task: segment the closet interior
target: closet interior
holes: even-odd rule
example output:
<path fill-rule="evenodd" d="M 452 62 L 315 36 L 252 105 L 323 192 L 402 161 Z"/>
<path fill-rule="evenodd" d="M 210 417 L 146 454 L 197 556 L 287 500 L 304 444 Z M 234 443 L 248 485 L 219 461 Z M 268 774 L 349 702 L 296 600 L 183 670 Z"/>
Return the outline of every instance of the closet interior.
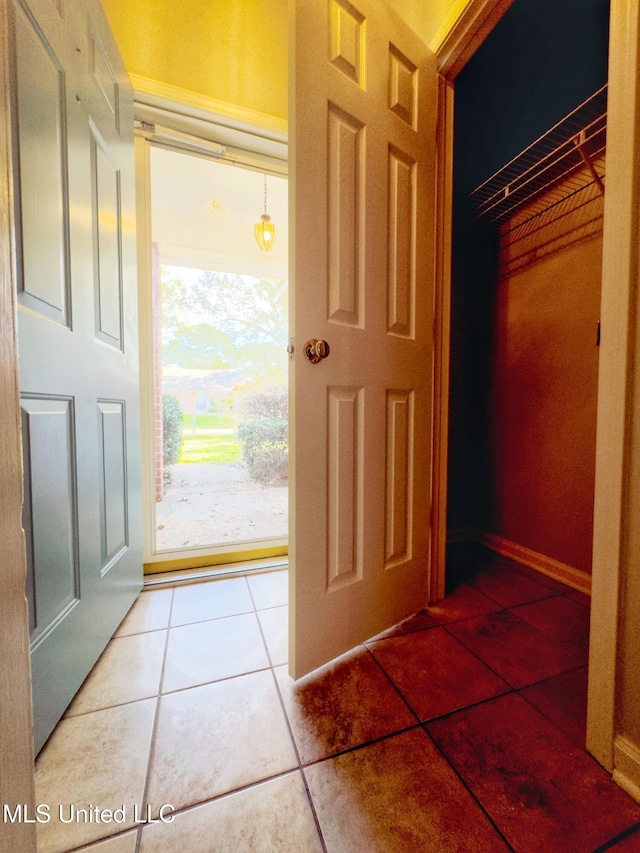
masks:
<path fill-rule="evenodd" d="M 604 0 L 516 0 L 456 80 L 448 517 L 449 541 L 476 541 L 588 592 L 590 582 L 593 514 L 603 209 L 606 184 L 606 144 L 608 3 Z"/>

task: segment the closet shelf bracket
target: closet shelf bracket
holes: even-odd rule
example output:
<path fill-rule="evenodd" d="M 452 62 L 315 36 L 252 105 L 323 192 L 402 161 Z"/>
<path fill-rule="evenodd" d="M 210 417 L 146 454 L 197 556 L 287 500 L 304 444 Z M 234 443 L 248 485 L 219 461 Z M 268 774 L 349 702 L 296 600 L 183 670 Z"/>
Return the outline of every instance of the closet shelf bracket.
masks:
<path fill-rule="evenodd" d="M 574 138 L 573 141 L 580 155 L 582 160 L 589 170 L 595 183 L 599 190 L 602 196 L 604 196 L 604 184 L 600 175 L 598 174 L 591 158 L 585 150 L 586 133 L 584 129 Z"/>

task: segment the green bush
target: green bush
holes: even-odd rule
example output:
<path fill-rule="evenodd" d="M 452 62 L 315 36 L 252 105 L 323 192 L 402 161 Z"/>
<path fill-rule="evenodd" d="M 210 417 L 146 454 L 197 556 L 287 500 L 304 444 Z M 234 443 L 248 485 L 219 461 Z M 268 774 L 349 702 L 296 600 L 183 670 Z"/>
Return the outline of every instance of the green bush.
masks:
<path fill-rule="evenodd" d="M 180 453 L 182 441 L 182 408 L 178 399 L 170 394 L 163 394 L 163 467 L 165 475 L 169 474 L 169 470 L 177 461 Z"/>
<path fill-rule="evenodd" d="M 273 387 L 263 391 L 252 393 L 244 403 L 243 409 L 246 420 L 279 419 L 286 422 L 288 417 L 288 389 L 285 387 Z"/>
<path fill-rule="evenodd" d="M 283 483 L 287 481 L 288 475 L 288 424 L 286 419 L 278 418 L 259 418 L 241 423 L 238 428 L 238 438 L 242 446 L 243 456 L 251 478 L 265 484 Z"/>

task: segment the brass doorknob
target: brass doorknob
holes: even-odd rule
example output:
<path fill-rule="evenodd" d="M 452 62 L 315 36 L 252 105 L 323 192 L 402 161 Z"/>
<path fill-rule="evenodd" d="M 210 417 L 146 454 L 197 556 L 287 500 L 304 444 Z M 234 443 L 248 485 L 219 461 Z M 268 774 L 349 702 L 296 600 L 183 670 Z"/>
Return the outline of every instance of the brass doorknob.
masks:
<path fill-rule="evenodd" d="M 305 342 L 303 349 L 305 357 L 313 364 L 317 363 L 328 356 L 331 351 L 327 342 L 323 340 L 319 340 L 311 338 Z"/>

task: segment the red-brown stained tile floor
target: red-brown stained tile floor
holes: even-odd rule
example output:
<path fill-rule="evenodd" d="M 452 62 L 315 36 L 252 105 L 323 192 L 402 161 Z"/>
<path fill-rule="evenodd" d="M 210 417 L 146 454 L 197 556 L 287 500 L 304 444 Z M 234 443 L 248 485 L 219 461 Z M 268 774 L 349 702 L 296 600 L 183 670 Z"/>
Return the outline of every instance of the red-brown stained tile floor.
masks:
<path fill-rule="evenodd" d="M 453 637 L 441 626 L 417 633 L 370 643 L 369 650 L 422 722 L 463 707 L 480 702 L 509 690 L 509 685 Z M 442 661 L 448 661 L 444 667 Z"/>
<path fill-rule="evenodd" d="M 554 677 L 521 690 L 520 694 L 570 738 L 575 745 L 582 747 L 586 740 L 587 666 Z"/>
<path fill-rule="evenodd" d="M 530 853 L 553 853 L 563 851 L 574 853 L 589 853 L 640 820 L 640 807 L 612 782 L 608 774 L 582 749 L 578 748 L 549 721 L 519 695 L 509 694 L 462 711 L 427 725 L 428 731 L 514 850 Z"/>
<path fill-rule="evenodd" d="M 520 688 L 584 665 L 584 661 L 571 647 L 544 634 L 520 618 L 512 610 L 503 610 L 496 613 L 456 623 L 447 628 L 453 635 L 514 688 Z"/>

